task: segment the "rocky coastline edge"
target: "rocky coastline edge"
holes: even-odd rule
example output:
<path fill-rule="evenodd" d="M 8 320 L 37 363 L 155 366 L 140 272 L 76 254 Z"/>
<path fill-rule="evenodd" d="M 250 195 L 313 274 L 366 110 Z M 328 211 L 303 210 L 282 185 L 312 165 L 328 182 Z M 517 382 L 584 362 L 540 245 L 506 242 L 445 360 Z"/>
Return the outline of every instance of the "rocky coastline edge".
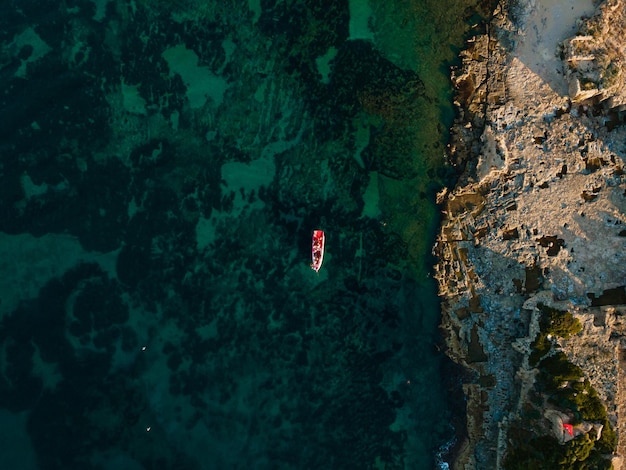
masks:
<path fill-rule="evenodd" d="M 499 2 L 483 34 L 472 37 L 461 55 L 462 64 L 452 71 L 458 114 L 450 133 L 449 162 L 461 172 L 456 186 L 439 194 L 443 217 L 434 252 L 438 259 L 435 269 L 442 305 L 442 330 L 448 356 L 460 366 L 467 421 L 447 459 L 455 469 L 510 468 L 511 455 L 522 456 L 520 442 L 555 442 L 553 452 L 564 452 L 578 442 L 590 442 L 586 458 L 598 458 L 617 469 L 623 468 L 626 434 L 624 427 L 626 368 L 626 183 L 625 69 L 626 9 L 623 0 L 562 2 L 541 0 Z M 583 390 L 570 396 L 592 394 L 606 409 L 603 432 L 601 416 L 554 397 L 568 389 Z M 572 369 L 581 370 L 580 377 L 567 377 L 554 392 L 545 383 L 549 362 L 558 357 Z M 546 314 L 573 321 L 571 334 L 554 334 L 554 321 L 546 326 Z"/>

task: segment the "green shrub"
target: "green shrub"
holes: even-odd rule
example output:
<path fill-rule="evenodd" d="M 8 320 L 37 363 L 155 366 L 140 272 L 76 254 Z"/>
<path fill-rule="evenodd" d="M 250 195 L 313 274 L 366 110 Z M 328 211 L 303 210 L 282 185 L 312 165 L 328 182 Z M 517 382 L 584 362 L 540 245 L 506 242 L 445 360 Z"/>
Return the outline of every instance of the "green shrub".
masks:
<path fill-rule="evenodd" d="M 575 402 L 581 414 L 582 419 L 587 421 L 600 422 L 604 421 L 607 417 L 606 410 L 597 393 L 586 380 L 587 389 L 581 393 L 578 393 L 575 398 Z"/>
<path fill-rule="evenodd" d="M 539 366 L 541 373 L 547 384 L 549 389 L 558 389 L 563 383 L 577 380 L 584 376 L 582 369 L 569 361 L 567 357 L 562 351 L 558 351 L 550 356 L 546 357 L 540 361 Z"/>
<path fill-rule="evenodd" d="M 617 441 L 616 435 L 607 418 L 606 410 L 597 393 L 588 380 L 580 380 L 584 375 L 583 370 L 569 361 L 566 355 L 561 351 L 553 352 L 553 341 L 547 339 L 549 335 L 566 339 L 581 332 L 582 325 L 570 312 L 557 310 L 543 305 L 537 305 L 541 312 L 540 325 L 540 332 L 531 344 L 532 351 L 529 356 L 529 365 L 540 370 L 534 390 L 548 394 L 548 401 L 562 408 L 571 410 L 574 414 L 573 425 L 582 421 L 601 422 L 604 426 L 600 439 L 596 441 L 594 431 L 580 436 L 562 445 L 552 436 L 535 436 L 530 424 L 534 416 L 529 409 L 525 411 L 525 425 L 517 427 L 510 433 L 511 446 L 504 463 L 504 469 L 511 470 L 571 469 L 576 470 L 612 470 L 611 462 L 603 456 L 615 452 Z M 541 405 L 541 400 L 536 404 Z"/>
<path fill-rule="evenodd" d="M 606 410 L 595 390 L 587 380 L 583 382 L 576 382 L 569 387 L 558 388 L 550 398 L 551 402 L 563 408 L 569 409 L 575 413 L 577 422 L 583 421 L 600 422 L 604 422 L 607 417 Z"/>
<path fill-rule="evenodd" d="M 617 447 L 617 436 L 615 431 L 606 417 L 603 422 L 604 428 L 603 426 L 602 432 L 600 438 L 596 443 L 595 447 L 598 452 L 604 454 L 609 454 L 615 452 Z"/>
<path fill-rule="evenodd" d="M 505 458 L 503 466 L 505 470 L 538 470 L 558 468 L 557 465 L 560 459 L 562 451 L 561 447 L 556 439 L 550 436 L 533 437 L 529 439 L 519 436 L 513 439 L 513 444 L 510 449 Z"/>
<path fill-rule="evenodd" d="M 510 436 L 512 444 L 503 464 L 504 470 L 608 470 L 612 468 L 610 461 L 604 458 L 599 450 L 593 434 L 584 434 L 562 445 L 552 436 L 543 436 L 530 438 L 517 430 L 512 430 Z"/>
<path fill-rule="evenodd" d="M 550 351 L 552 346 L 552 342 L 548 339 L 546 334 L 542 332 L 539 332 L 536 338 L 531 345 L 532 350 L 529 356 L 529 365 L 532 367 L 536 367 L 540 360 Z"/>
<path fill-rule="evenodd" d="M 550 334 L 556 336 L 566 339 L 573 335 L 577 334 L 583 330 L 579 320 L 573 317 L 570 311 L 562 311 L 546 306 L 542 304 L 538 304 L 538 307 L 542 313 L 540 324 L 541 331 L 546 334 Z"/>
<path fill-rule="evenodd" d="M 563 458 L 564 463 L 573 463 L 577 461 L 583 461 L 588 458 L 594 446 L 594 442 L 588 434 L 583 434 L 568 442 L 565 446 L 565 454 Z"/>
<path fill-rule="evenodd" d="M 540 325 L 540 331 L 535 339 L 531 344 L 531 352 L 529 358 L 529 363 L 531 367 L 535 367 L 544 356 L 549 353 L 552 347 L 552 341 L 548 339 L 548 335 L 559 337 L 566 339 L 573 335 L 577 334 L 582 330 L 582 326 L 579 321 L 568 311 L 562 311 L 548 307 L 542 304 L 537 304 L 541 312 Z"/>

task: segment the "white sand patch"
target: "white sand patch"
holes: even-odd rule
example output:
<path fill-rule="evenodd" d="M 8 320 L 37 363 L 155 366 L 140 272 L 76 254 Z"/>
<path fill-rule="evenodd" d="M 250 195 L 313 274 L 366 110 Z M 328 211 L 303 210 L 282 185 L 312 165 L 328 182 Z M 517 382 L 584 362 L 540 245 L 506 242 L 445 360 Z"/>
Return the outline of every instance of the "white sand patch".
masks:
<path fill-rule="evenodd" d="M 170 48 L 163 52 L 162 56 L 167 62 L 172 74 L 179 74 L 181 77 L 187 89 L 186 94 L 191 107 L 195 109 L 204 107 L 208 99 L 212 100 L 216 107 L 219 107 L 222 103 L 224 95 L 228 87 L 227 81 L 222 77 L 215 74 L 206 66 L 199 66 L 199 59 L 195 52 L 187 48 L 182 44 Z"/>
<path fill-rule="evenodd" d="M 143 115 L 147 115 L 146 106 L 146 102 L 141 96 L 138 89 L 138 85 L 130 85 L 122 81 L 121 91 L 122 93 L 122 101 L 124 109 L 128 112 L 132 114 Z"/>
<path fill-rule="evenodd" d="M 257 22 L 260 17 L 262 13 L 262 11 L 261 0 L 248 0 L 248 7 L 251 12 L 252 12 L 253 18 L 252 17 L 253 24 Z"/>
<path fill-rule="evenodd" d="M 0 441 L 2 444 L 2 452 L 0 452 L 0 468 L 8 469 L 35 470 L 38 468 L 35 458 L 36 454 L 34 450 L 26 428 L 28 413 L 24 412 L 16 414 L 0 409 Z"/>
<path fill-rule="evenodd" d="M 57 363 L 49 363 L 44 361 L 41 356 L 39 347 L 35 344 L 32 345 L 36 348 L 33 354 L 33 362 L 32 375 L 42 379 L 44 389 L 50 390 L 54 390 L 58 384 L 62 381 L 63 377 L 60 371 Z"/>
<path fill-rule="evenodd" d="M 199 217 L 195 230 L 196 234 L 196 243 L 197 249 L 201 251 L 205 249 L 211 245 L 216 240 L 217 218 L 212 216 L 211 218 Z"/>
<path fill-rule="evenodd" d="M 275 164 L 272 158 L 262 158 L 249 163 L 233 162 L 224 164 L 221 169 L 222 179 L 225 183 L 226 187 L 231 190 L 242 190 L 247 194 L 253 191 L 257 191 L 263 186 L 269 185 L 272 181 L 275 175 Z"/>
<path fill-rule="evenodd" d="M 336 56 L 338 51 L 336 48 L 331 46 L 324 55 L 317 58 L 316 61 L 316 65 L 319 73 L 322 77 L 321 82 L 325 84 L 329 84 L 331 70 L 330 63 Z"/>
<path fill-rule="evenodd" d="M 263 81 L 262 81 L 257 89 L 253 95 L 255 100 L 260 103 L 264 103 L 265 101 L 265 96 L 269 81 L 265 80 Z"/>
<path fill-rule="evenodd" d="M 372 11 L 368 0 L 349 0 L 349 13 L 350 17 L 349 24 L 349 40 L 359 39 L 374 40 L 374 35 L 369 26 L 369 23 L 372 16 Z"/>
<path fill-rule="evenodd" d="M 55 192 L 65 191 L 69 190 L 69 185 L 66 179 L 55 185 L 51 186 L 46 183 L 38 184 L 35 183 L 25 171 L 20 178 L 20 181 L 24 195 L 26 201 L 44 195 L 50 191 Z M 25 204 L 25 201 L 20 201 L 19 205 Z"/>
<path fill-rule="evenodd" d="M 371 137 L 370 124 L 365 116 L 361 116 L 353 120 L 353 124 L 355 128 L 355 132 L 354 136 L 355 140 L 355 151 L 353 156 L 361 168 L 365 170 L 365 164 L 363 160 L 362 153 L 369 145 Z"/>
<path fill-rule="evenodd" d="M 277 142 L 266 147 L 266 156 L 248 163 L 236 162 L 230 162 L 223 165 L 221 171 L 226 193 L 234 192 L 233 210 L 228 212 L 213 211 L 209 219 L 200 217 L 196 226 L 196 245 L 199 250 L 203 250 L 215 241 L 222 227 L 234 218 L 238 219 L 243 213 L 264 208 L 264 203 L 255 195 L 261 187 L 270 185 L 276 173 L 274 158 L 274 153 L 269 146 L 276 145 L 282 148 L 283 142 Z"/>
<path fill-rule="evenodd" d="M 237 45 L 229 38 L 225 38 L 221 44 L 223 49 L 225 53 L 225 57 L 224 64 L 220 69 L 220 73 L 222 73 L 226 66 L 230 63 L 237 48 Z"/>
<path fill-rule="evenodd" d="M 27 28 L 15 37 L 12 43 L 8 44 L 8 49 L 15 57 L 24 46 L 32 46 L 32 52 L 28 58 L 22 61 L 15 75 L 22 78 L 26 78 L 27 65 L 38 60 L 53 49 L 31 28 Z"/>
<path fill-rule="evenodd" d="M 522 34 L 514 55 L 551 87 L 553 91 L 564 97 L 568 92 L 568 85 L 563 73 L 562 62 L 558 55 L 558 46 L 560 42 L 574 35 L 578 28 L 578 20 L 583 16 L 590 16 L 596 11 L 592 0 L 530 0 L 527 15 L 524 19 L 524 24 Z"/>
<path fill-rule="evenodd" d="M 275 173 L 275 166 L 273 158 L 262 158 L 248 163 L 232 162 L 224 164 L 221 170 L 222 178 L 228 188 L 232 190 L 242 189 L 246 193 L 253 191 L 258 191 L 259 187 L 269 185 L 273 180 Z"/>
<path fill-rule="evenodd" d="M 379 180 L 377 172 L 370 172 L 369 175 L 370 178 L 369 183 L 363 196 L 364 204 L 365 202 L 362 212 L 362 216 L 376 219 L 380 217 L 382 213 L 379 206 L 379 201 L 380 197 L 379 190 Z"/>
<path fill-rule="evenodd" d="M 14 310 L 21 300 L 36 298 L 40 289 L 50 280 L 61 276 L 68 270 L 80 262 L 97 262 L 111 278 L 117 277 L 115 268 L 118 251 L 107 253 L 89 252 L 85 251 L 76 237 L 64 234 L 50 234 L 37 238 L 29 234 L 11 235 L 0 232 L 0 318 Z"/>
<path fill-rule="evenodd" d="M 196 328 L 195 329 L 196 333 L 204 340 L 208 340 L 215 339 L 219 337 L 218 322 L 217 318 L 214 318 L 210 323 L 202 325 Z"/>
<path fill-rule="evenodd" d="M 95 12 L 93 18 L 96 21 L 100 22 L 105 18 L 106 14 L 106 10 L 108 3 L 112 0 L 92 0 L 92 2 L 95 6 L 96 11 Z"/>
<path fill-rule="evenodd" d="M 28 200 L 34 197 L 40 196 L 48 192 L 48 185 L 45 183 L 38 185 L 34 183 L 28 174 L 24 173 L 21 177 L 20 180 L 23 192 L 26 199 Z"/>

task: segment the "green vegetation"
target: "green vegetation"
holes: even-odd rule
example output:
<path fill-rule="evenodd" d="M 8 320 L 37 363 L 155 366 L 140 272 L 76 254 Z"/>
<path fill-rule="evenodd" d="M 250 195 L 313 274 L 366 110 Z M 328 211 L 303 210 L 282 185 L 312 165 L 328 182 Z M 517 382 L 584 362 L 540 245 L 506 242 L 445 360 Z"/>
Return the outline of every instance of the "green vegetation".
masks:
<path fill-rule="evenodd" d="M 538 304 L 538 307 L 542 313 L 540 320 L 540 331 L 534 341 L 531 345 L 532 349 L 529 359 L 529 364 L 534 368 L 546 354 L 551 351 L 552 343 L 548 337 L 548 335 L 559 337 L 566 339 L 573 335 L 577 334 L 582 330 L 582 326 L 579 321 L 568 311 L 562 311 L 548 307 L 542 304 Z"/>
<path fill-rule="evenodd" d="M 608 420 L 606 410 L 597 393 L 588 380 L 584 379 L 584 373 L 582 369 L 569 361 L 566 355 L 561 351 L 555 350 L 553 341 L 549 337 L 568 338 L 579 333 L 582 329 L 580 322 L 569 312 L 557 310 L 543 305 L 539 305 L 542 314 L 540 320 L 540 331 L 531 345 L 532 349 L 528 363 L 539 370 L 534 389 L 529 396 L 536 397 L 524 405 L 523 420 L 511 428 L 509 435 L 512 444 L 504 464 L 504 469 L 513 470 L 571 469 L 576 470 L 607 470 L 612 468 L 611 462 L 605 456 L 615 452 L 617 442 L 616 435 Z M 553 435 L 537 435 L 546 433 L 546 424 L 542 414 L 547 404 L 573 414 L 572 424 L 578 424 L 584 421 L 603 424 L 600 439 L 596 440 L 596 432 L 593 430 L 561 445 Z"/>
<path fill-rule="evenodd" d="M 542 332 L 540 332 L 535 339 L 531 345 L 532 350 L 529 356 L 529 365 L 532 367 L 536 367 L 540 360 L 551 350 L 552 346 L 552 342 L 548 338 L 546 334 Z"/>
<path fill-rule="evenodd" d="M 578 319 L 574 318 L 572 314 L 568 311 L 562 311 L 546 306 L 542 304 L 538 304 L 538 307 L 542 313 L 540 324 L 541 332 L 566 339 L 567 339 L 572 335 L 578 334 L 583 329 Z"/>
<path fill-rule="evenodd" d="M 566 356 L 561 350 L 543 359 L 539 364 L 540 375 L 541 381 L 545 386 L 547 392 L 554 392 L 559 390 L 565 385 L 572 381 L 576 381 L 584 376 L 582 369 L 569 361 Z"/>
<path fill-rule="evenodd" d="M 514 429 L 512 432 L 516 447 L 510 451 L 504 464 L 505 470 L 554 470 L 558 469 L 569 470 L 612 470 L 611 462 L 604 458 L 597 447 L 599 441 L 595 441 L 594 431 L 580 436 L 562 445 L 553 436 L 545 436 L 537 437 L 522 429 Z"/>
<path fill-rule="evenodd" d="M 616 437 L 607 420 L 604 424 L 601 438 L 596 441 L 596 434 L 594 430 L 581 435 L 566 443 L 560 444 L 556 438 L 551 435 L 538 436 L 524 427 L 519 427 L 511 430 L 510 435 L 514 444 L 510 449 L 502 468 L 509 470 L 609 470 L 613 468 L 611 462 L 605 456 L 614 452 L 616 445 Z"/>

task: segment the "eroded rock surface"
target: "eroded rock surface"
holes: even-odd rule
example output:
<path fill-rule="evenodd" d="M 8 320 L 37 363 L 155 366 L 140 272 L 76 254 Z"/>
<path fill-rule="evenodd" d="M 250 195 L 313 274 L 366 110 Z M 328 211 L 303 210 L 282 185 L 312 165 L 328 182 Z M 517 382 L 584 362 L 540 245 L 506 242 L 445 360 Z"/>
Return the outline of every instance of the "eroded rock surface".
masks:
<path fill-rule="evenodd" d="M 592 17 L 583 21 L 578 34 L 564 41 L 562 45 L 562 54 L 566 63 L 566 73 L 569 83 L 569 93 L 573 101 L 577 102 L 593 98 L 597 100 L 609 100 L 612 107 L 626 105 L 626 92 L 624 88 L 626 77 L 623 70 L 624 64 L 623 57 L 626 49 L 623 40 L 623 32 L 626 27 L 626 13 L 623 4 L 620 0 L 611 0 L 604 3 Z"/>
<path fill-rule="evenodd" d="M 561 63 L 559 53 L 581 39 L 567 39 L 577 27 L 584 38 L 591 24 L 610 25 L 597 35 L 593 63 L 620 64 L 615 80 L 622 76 L 623 47 L 626 28 L 612 28 L 623 20 L 624 2 L 617 0 L 601 5 L 591 20 L 571 14 L 592 11 L 598 5 L 544 0 L 496 9 L 488 34 L 473 38 L 462 55 L 463 66 L 453 72 L 460 114 L 451 133 L 450 162 L 464 168 L 458 187 L 441 195 L 444 218 L 435 252 L 440 259 L 436 268 L 443 308 L 442 326 L 451 358 L 475 372 L 474 380 L 464 384 L 467 401 L 468 438 L 456 462 L 456 468 L 502 468 L 509 444 L 509 422 L 518 421 L 535 379 L 535 371 L 527 361 L 538 330 L 538 304 L 573 313 L 583 326 L 583 331 L 565 341 L 555 341 L 555 347 L 564 352 L 572 363 L 579 365 L 605 404 L 621 450 L 626 440 L 620 378 L 623 374 L 622 357 L 626 343 L 623 336 L 626 272 L 626 180 L 624 175 L 626 128 L 619 119 L 620 87 L 601 86 L 585 102 L 575 88 L 567 86 L 582 67 L 550 68 Z M 555 18 L 571 25 L 556 31 L 545 26 Z M 621 468 L 618 458 L 613 458 L 614 468 Z M 565 64 L 573 64 L 571 55 L 564 58 Z M 550 420 L 545 418 L 545 431 L 549 432 Z M 612 58 L 602 57 L 601 46 Z"/>

